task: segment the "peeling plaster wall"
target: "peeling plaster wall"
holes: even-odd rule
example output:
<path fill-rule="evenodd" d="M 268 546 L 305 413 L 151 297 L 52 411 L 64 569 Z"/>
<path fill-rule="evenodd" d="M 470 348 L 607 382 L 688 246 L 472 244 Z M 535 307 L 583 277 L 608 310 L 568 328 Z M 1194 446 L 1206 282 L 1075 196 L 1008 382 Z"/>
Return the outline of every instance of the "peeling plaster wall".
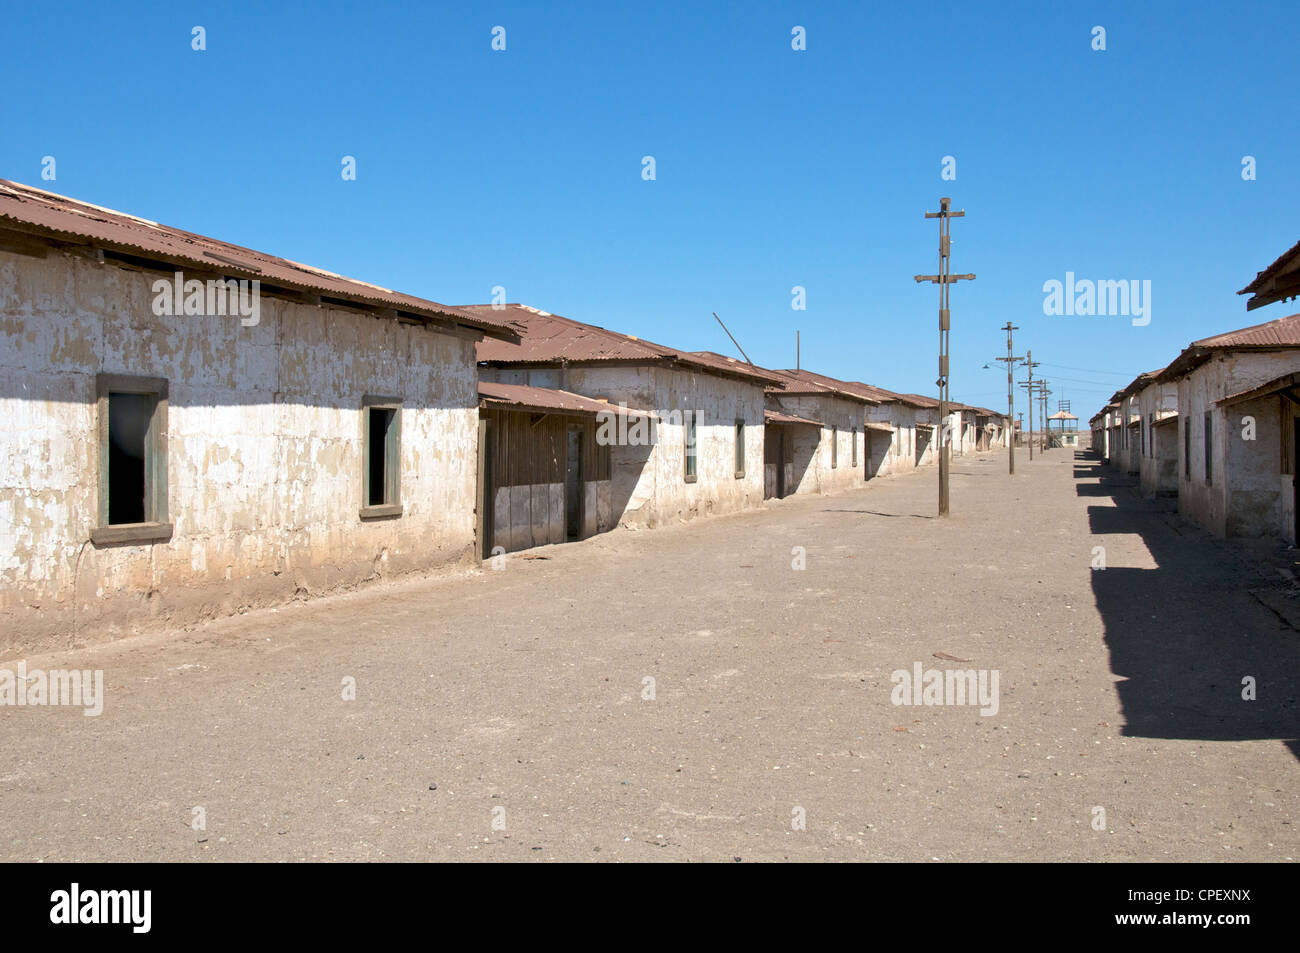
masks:
<path fill-rule="evenodd" d="M 263 296 L 260 324 L 245 328 L 236 317 L 155 317 L 151 285 L 162 273 L 137 272 L 52 251 L 45 259 L 0 252 L 0 428 L 7 446 L 0 474 L 0 653 L 10 655 L 71 642 L 93 642 L 115 637 L 149 624 L 175 625 L 353 584 L 386 574 L 473 560 L 477 413 L 474 336 L 407 325 L 349 309 L 309 306 Z M 168 379 L 168 498 L 173 537 L 165 543 L 104 546 L 88 543 L 99 513 L 96 376 L 100 372 Z M 400 518 L 362 522 L 362 398 L 366 393 L 401 397 L 401 499 L 406 511 Z"/>
<path fill-rule="evenodd" d="M 823 423 L 823 427 L 797 426 L 791 428 L 794 441 L 793 487 L 787 487 L 787 493 L 831 493 L 860 487 L 865 484 L 864 441 L 862 432 L 868 405 L 831 396 L 768 394 L 767 401 L 770 409 Z M 836 465 L 832 466 L 832 426 L 837 444 Z M 855 466 L 853 441 L 857 449 Z"/>
<path fill-rule="evenodd" d="M 657 425 L 657 442 L 652 446 L 611 446 L 611 512 L 620 525 L 649 528 L 702 515 L 727 512 L 763 504 L 763 387 L 715 375 L 646 364 L 614 364 L 604 365 L 580 365 L 561 368 L 517 366 L 480 368 L 483 380 L 559 388 L 585 396 L 658 413 L 695 409 L 701 414 L 697 427 L 697 482 L 685 482 L 685 453 L 683 428 L 678 417 L 665 417 Z M 745 476 L 736 478 L 734 464 L 734 420 L 745 420 Z"/>
<path fill-rule="evenodd" d="M 1291 540 L 1294 529 L 1285 522 L 1292 504 L 1280 499 L 1291 492 L 1290 476 L 1283 476 L 1280 444 L 1282 420 L 1277 398 L 1265 398 L 1224 408 L 1213 406 L 1218 400 L 1300 370 L 1300 350 L 1266 352 L 1229 352 L 1218 354 L 1177 381 L 1179 414 L 1191 417 L 1191 476 L 1185 476 L 1182 428 L 1187 421 L 1179 420 L 1179 512 L 1221 536 L 1258 536 L 1270 534 Z M 1205 484 L 1204 412 L 1212 412 L 1211 485 Z M 1242 417 L 1248 415 L 1256 417 L 1256 440 L 1243 440 Z"/>
<path fill-rule="evenodd" d="M 1150 384 L 1136 395 L 1135 406 L 1142 422 L 1140 430 L 1146 432 L 1146 453 L 1142 453 L 1142 438 L 1139 432 L 1137 449 L 1141 492 L 1147 496 L 1178 491 L 1177 467 L 1178 461 L 1178 424 L 1157 427 L 1147 424 L 1150 419 L 1158 420 L 1172 412 L 1176 413 L 1178 406 L 1177 383 Z"/>
<path fill-rule="evenodd" d="M 874 475 L 883 476 L 909 472 L 920 466 L 933 462 L 933 451 L 928 447 L 923 448 L 921 457 L 918 461 L 917 451 L 920 440 L 916 425 L 920 411 L 897 402 L 887 402 L 869 408 L 868 417 L 870 421 L 890 424 L 895 432 L 887 438 L 883 433 L 873 433 L 871 438 L 873 458 L 880 457 L 877 444 L 888 443 L 883 459 Z"/>

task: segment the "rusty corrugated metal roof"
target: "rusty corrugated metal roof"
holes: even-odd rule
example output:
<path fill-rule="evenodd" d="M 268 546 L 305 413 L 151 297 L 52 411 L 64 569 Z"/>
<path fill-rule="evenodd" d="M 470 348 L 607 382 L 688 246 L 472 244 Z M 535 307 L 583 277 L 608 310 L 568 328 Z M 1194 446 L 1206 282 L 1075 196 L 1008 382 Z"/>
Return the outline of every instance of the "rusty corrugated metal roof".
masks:
<path fill-rule="evenodd" d="M 491 317 L 470 315 L 445 305 L 204 236 L 11 181 L 0 179 L 0 227 L 8 226 L 48 240 L 75 241 L 108 250 L 174 264 L 198 266 L 206 272 L 257 280 L 263 283 L 411 313 L 423 317 L 443 318 L 493 334 L 513 336 L 504 321 Z"/>
<path fill-rule="evenodd" d="M 715 355 L 682 351 L 642 339 L 564 317 L 516 303 L 500 305 L 462 305 L 458 309 L 473 315 L 493 315 L 504 321 L 519 334 L 519 342 L 485 340 L 479 343 L 478 360 L 483 363 L 512 364 L 535 364 L 611 362 L 671 364 L 738 377 L 763 385 L 780 383 L 778 379 L 747 363 Z"/>
<path fill-rule="evenodd" d="M 1288 300 L 1300 295 L 1300 243 L 1299 241 L 1262 271 L 1258 272 L 1256 278 L 1236 294 L 1253 294 L 1247 302 L 1247 311 L 1281 300 Z"/>
<path fill-rule="evenodd" d="M 868 404 L 878 403 L 864 396 L 855 389 L 851 390 L 844 387 L 835 387 L 832 379 L 800 372 L 768 369 L 754 367 L 780 381 L 780 386 L 772 386 L 767 389 L 775 394 L 826 396 L 847 399 Z M 698 356 L 708 356 L 715 359 L 734 360 L 712 352 L 694 352 Z"/>
<path fill-rule="evenodd" d="M 654 416 L 646 412 L 627 408 L 564 391 L 559 389 L 484 381 L 478 381 L 478 394 L 482 402 L 511 408 L 588 415 L 611 413 L 629 416 Z"/>
<path fill-rule="evenodd" d="M 779 423 L 803 425 L 810 425 L 819 427 L 823 426 L 822 422 L 804 418 L 771 410 L 765 409 L 764 414 L 765 423 Z"/>
<path fill-rule="evenodd" d="M 1178 379 L 1209 359 L 1212 353 L 1219 350 L 1283 349 L 1300 347 L 1300 314 L 1294 314 L 1267 322 L 1208 337 L 1195 341 L 1182 351 L 1177 358 L 1159 373 L 1158 382 L 1166 382 Z"/>
<path fill-rule="evenodd" d="M 795 380 L 824 387 L 836 392 L 873 405 L 876 405 L 894 399 L 879 389 L 858 381 L 846 381 L 800 368 L 798 369 L 785 369 L 778 372 Z"/>
<path fill-rule="evenodd" d="M 1207 348 L 1261 347 L 1300 347 L 1300 314 L 1294 314 L 1267 322 L 1194 341 L 1191 346 Z"/>

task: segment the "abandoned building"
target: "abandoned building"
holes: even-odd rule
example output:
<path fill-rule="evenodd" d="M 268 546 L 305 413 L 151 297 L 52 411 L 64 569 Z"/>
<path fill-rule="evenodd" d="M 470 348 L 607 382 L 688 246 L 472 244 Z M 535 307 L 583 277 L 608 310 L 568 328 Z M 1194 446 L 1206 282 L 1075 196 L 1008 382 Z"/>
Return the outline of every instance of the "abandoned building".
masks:
<path fill-rule="evenodd" d="M 651 424 L 647 440 L 630 423 L 609 450 L 611 522 L 619 526 L 652 527 L 698 516 L 760 506 L 764 498 L 764 388 L 781 385 L 779 379 L 746 363 L 706 353 L 685 352 L 518 304 L 463 306 L 459 311 L 506 321 L 520 335 L 517 342 L 484 337 L 478 351 L 480 378 L 487 382 L 561 390 L 612 405 L 644 412 Z"/>
<path fill-rule="evenodd" d="M 1194 341 L 1163 369 L 1140 375 L 1091 419 L 1093 451 L 1121 472 L 1138 475 L 1143 494 L 1177 495 L 1179 513 L 1221 536 L 1254 537 L 1272 535 L 1295 545 L 1300 543 L 1300 485 L 1296 478 L 1300 468 L 1300 318 L 1299 314 Z M 1248 294 L 1247 310 L 1300 297 L 1300 245 L 1296 243 L 1237 294 Z"/>
<path fill-rule="evenodd" d="M 557 389 L 479 381 L 480 406 L 480 536 L 485 556 L 585 538 L 614 528 L 620 514 L 614 511 L 610 435 L 628 427 L 630 417 L 633 428 L 651 424 L 651 415 L 628 410 Z"/>
<path fill-rule="evenodd" d="M 1156 379 L 1163 384 L 1176 383 L 1180 433 L 1178 511 L 1222 536 L 1275 535 L 1294 544 L 1300 539 L 1297 533 L 1297 439 L 1300 435 L 1300 318 L 1299 314 L 1192 342 Z"/>
<path fill-rule="evenodd" d="M 781 380 L 781 386 L 766 389 L 765 460 L 765 496 L 778 498 L 797 493 L 826 493 L 861 487 L 878 470 L 880 460 L 871 458 L 871 435 L 882 427 L 867 420 L 873 401 L 839 382 L 840 387 L 802 371 L 763 370 Z"/>
<path fill-rule="evenodd" d="M 1131 439 L 1130 460 L 1136 459 L 1140 490 L 1144 496 L 1174 496 L 1178 490 L 1178 388 L 1175 382 L 1160 380 L 1163 368 L 1142 375 L 1129 386 L 1132 392 L 1126 395 L 1135 413 L 1137 423 L 1129 422 L 1129 434 L 1136 432 L 1136 439 Z"/>
<path fill-rule="evenodd" d="M 478 315 L 16 183 L 0 180 L 0 382 L 7 453 L 0 503 L 0 650 L 29 650 L 118 635 L 147 620 L 188 621 L 365 581 L 374 576 L 471 561 L 475 556 L 476 436 L 479 416 L 474 345 L 485 335 L 514 339 L 500 316 Z"/>

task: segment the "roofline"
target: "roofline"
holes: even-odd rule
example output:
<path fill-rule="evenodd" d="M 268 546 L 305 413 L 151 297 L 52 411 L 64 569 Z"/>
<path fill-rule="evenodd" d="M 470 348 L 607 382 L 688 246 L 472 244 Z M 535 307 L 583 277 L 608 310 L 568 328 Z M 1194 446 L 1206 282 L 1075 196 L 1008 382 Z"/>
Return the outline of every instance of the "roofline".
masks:
<path fill-rule="evenodd" d="M 273 296 L 278 288 L 302 295 L 309 299 L 298 303 L 338 302 L 386 317 L 409 316 L 457 325 L 505 340 L 518 340 L 512 329 L 476 318 L 454 308 L 268 253 L 172 226 L 165 226 L 144 218 L 10 180 L 0 179 L 1 190 L 20 193 L 15 197 L 20 203 L 25 192 L 131 221 L 176 237 L 229 249 L 232 256 L 245 255 L 264 258 L 357 287 L 355 289 L 318 285 L 278 274 L 270 276 L 234 258 L 225 261 L 214 248 L 210 256 L 157 249 L 67 229 L 34 223 L 15 216 L 0 204 L 0 228 L 60 248 L 85 248 L 95 251 L 101 259 L 126 268 L 163 264 L 173 267 L 184 266 L 193 273 L 258 281 Z M 105 257 L 104 251 L 135 261 Z M 400 302 L 392 300 L 388 295 L 407 299 Z M 373 287 L 374 294 L 364 291 Z"/>

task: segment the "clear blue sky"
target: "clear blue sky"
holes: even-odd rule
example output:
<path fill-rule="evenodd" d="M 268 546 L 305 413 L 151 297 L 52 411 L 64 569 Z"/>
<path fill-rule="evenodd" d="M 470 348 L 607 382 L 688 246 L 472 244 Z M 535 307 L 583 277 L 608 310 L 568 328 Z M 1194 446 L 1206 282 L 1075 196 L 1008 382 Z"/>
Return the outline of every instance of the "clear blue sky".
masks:
<path fill-rule="evenodd" d="M 1236 291 L 1298 238 L 1300 124 L 1293 118 L 1297 55 L 1293 3 L 863 4 L 856 3 L 402 4 L 320 3 L 292 11 L 261 4 L 20 4 L 6 10 L 0 175 L 451 304 L 487 301 L 497 284 L 522 303 L 684 348 L 735 351 L 709 313 L 717 310 L 757 364 L 793 366 L 795 329 L 802 330 L 804 367 L 899 390 L 934 392 L 937 290 L 911 277 L 936 270 L 937 225 L 922 216 L 948 194 L 968 217 L 954 222 L 954 271 L 979 274 L 953 291 L 952 384 L 956 399 L 1002 407 L 1006 375 L 988 359 L 1004 352 L 1006 319 L 1084 419 L 1133 374 L 1165 364 L 1191 339 L 1291 313 L 1282 303 L 1248 315 Z M 1042 283 L 1070 271 L 1081 277 L 1152 281 L 1151 325 L 1134 328 L 1126 317 L 1045 317 Z M 792 286 L 807 287 L 807 311 L 790 309 Z M 956 181 L 940 180 L 942 156 L 957 158 Z M 657 180 L 642 181 L 641 156 L 656 157 Z M 794 25 L 807 28 L 807 51 L 790 49 Z M 40 180 L 44 155 L 56 157 L 57 181 Z M 341 179 L 342 156 L 356 156 L 357 180 Z M 1242 181 L 1242 156 L 1257 158 L 1257 180 Z M 207 51 L 191 50 L 192 26 L 205 27 Z M 491 29 L 506 27 L 506 51 L 493 52 Z M 1093 26 L 1106 27 L 1106 51 L 1091 49 Z"/>

